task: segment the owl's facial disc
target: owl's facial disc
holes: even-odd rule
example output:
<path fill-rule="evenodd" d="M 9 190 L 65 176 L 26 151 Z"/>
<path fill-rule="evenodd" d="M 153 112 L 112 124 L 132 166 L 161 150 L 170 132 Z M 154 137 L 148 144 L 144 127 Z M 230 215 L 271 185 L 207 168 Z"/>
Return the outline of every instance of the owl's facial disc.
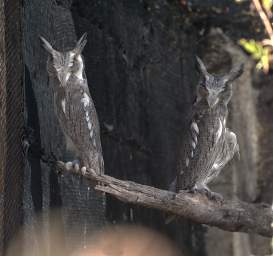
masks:
<path fill-rule="evenodd" d="M 213 108 L 219 101 L 219 96 L 217 92 L 218 91 L 210 90 L 208 91 L 208 95 L 206 99 L 208 104 L 210 108 Z"/>
<path fill-rule="evenodd" d="M 69 72 L 64 72 L 62 73 L 58 73 L 58 78 L 60 82 L 61 87 L 65 87 L 66 86 L 69 79 L 71 75 L 71 73 Z"/>
<path fill-rule="evenodd" d="M 75 69 L 74 74 L 77 78 L 82 79 L 83 79 L 83 71 L 84 67 L 83 60 L 82 56 L 79 54 L 80 55 L 76 55 L 75 60 Z"/>
<path fill-rule="evenodd" d="M 208 104 L 210 108 L 212 108 L 217 105 L 218 101 L 219 103 L 219 98 L 222 91 L 225 90 L 226 85 L 222 80 L 221 78 L 210 74 L 204 79 L 203 86 L 204 86 L 207 93 L 206 93 L 205 97 Z"/>

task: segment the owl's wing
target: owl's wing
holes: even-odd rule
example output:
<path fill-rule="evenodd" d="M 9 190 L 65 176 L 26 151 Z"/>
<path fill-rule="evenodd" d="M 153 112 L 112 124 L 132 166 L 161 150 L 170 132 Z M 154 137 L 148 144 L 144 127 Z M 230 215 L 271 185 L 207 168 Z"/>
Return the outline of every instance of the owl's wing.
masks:
<path fill-rule="evenodd" d="M 100 130 L 99 123 L 95 107 L 88 88 L 86 79 L 80 81 L 74 81 L 70 89 L 67 90 L 66 103 L 66 115 L 68 122 L 67 122 L 69 134 L 68 135 L 71 139 L 78 151 L 79 151 L 81 160 L 85 166 L 92 168 L 96 171 L 103 171 L 103 161 L 101 144 L 100 135 Z M 78 86 L 75 84 L 78 83 Z"/>
<path fill-rule="evenodd" d="M 218 151 L 217 146 L 219 142 L 222 138 L 222 128 L 219 120 L 212 115 L 214 114 L 204 111 L 200 112 L 196 112 L 194 117 L 190 126 L 190 133 L 186 149 L 184 161 L 181 161 L 179 177 L 180 182 L 179 189 L 192 188 L 197 182 L 201 182 L 206 179 L 206 177 L 210 175 L 210 171 L 217 157 Z"/>

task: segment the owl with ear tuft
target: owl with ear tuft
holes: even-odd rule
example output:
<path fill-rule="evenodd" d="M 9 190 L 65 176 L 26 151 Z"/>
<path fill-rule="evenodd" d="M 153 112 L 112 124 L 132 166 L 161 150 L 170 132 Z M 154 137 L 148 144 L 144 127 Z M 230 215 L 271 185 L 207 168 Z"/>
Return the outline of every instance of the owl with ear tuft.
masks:
<path fill-rule="evenodd" d="M 218 176 L 221 171 L 234 156 L 235 154 L 239 154 L 239 147 L 235 133 L 230 130 L 227 126 L 228 106 L 232 96 L 232 82 L 242 74 L 243 70 L 243 65 L 236 66 L 227 75 L 218 76 L 209 73 L 201 59 L 197 57 L 197 61 L 200 73 L 200 78 L 196 92 L 196 100 L 193 106 L 193 112 L 189 128 L 189 140 L 185 159 L 180 159 L 178 165 L 178 171 L 176 184 L 177 190 L 186 190 L 203 193 L 212 198 L 221 199 L 221 195 L 211 191 L 207 185 Z"/>
<path fill-rule="evenodd" d="M 67 169 L 74 168 L 79 171 L 81 165 L 81 171 L 86 171 L 87 168 L 91 168 L 97 173 L 104 173 L 104 164 L 103 160 L 100 136 L 100 128 L 97 113 L 89 89 L 85 73 L 84 58 L 83 60 L 82 52 L 87 42 L 87 34 L 85 33 L 79 40 L 72 50 L 64 52 L 57 51 L 45 38 L 40 37 L 44 47 L 49 54 L 47 68 L 49 76 L 55 79 L 53 91 L 54 97 L 54 109 L 61 128 L 65 136 L 67 149 L 77 153 L 74 160 L 66 163 Z"/>

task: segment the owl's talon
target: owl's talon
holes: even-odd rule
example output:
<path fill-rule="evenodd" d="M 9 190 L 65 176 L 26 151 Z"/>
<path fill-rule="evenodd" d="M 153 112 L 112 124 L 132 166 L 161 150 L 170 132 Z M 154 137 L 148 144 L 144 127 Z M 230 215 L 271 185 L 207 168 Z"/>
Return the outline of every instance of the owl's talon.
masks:
<path fill-rule="evenodd" d="M 79 172 L 80 168 L 79 164 L 77 162 L 73 167 L 75 171 L 75 172 Z"/>
<path fill-rule="evenodd" d="M 213 192 L 209 190 L 207 192 L 207 197 L 211 200 L 216 201 L 214 202 L 220 203 L 222 204 L 224 200 L 223 196 L 221 194 L 214 192 Z"/>
<path fill-rule="evenodd" d="M 198 194 L 205 195 L 208 199 L 216 202 L 222 204 L 224 200 L 223 196 L 222 195 L 215 192 L 212 192 L 208 187 L 204 186 L 194 186 L 193 188 L 189 189 L 179 190 L 178 194 L 179 193 L 181 192 L 185 193 Z"/>
<path fill-rule="evenodd" d="M 223 196 L 221 194 L 214 192 L 211 191 L 208 187 L 204 186 L 199 187 L 195 186 L 196 187 L 191 188 L 193 189 L 187 190 L 191 193 L 195 193 L 194 194 L 198 193 L 204 195 L 209 199 L 218 203 L 222 204 L 224 200 Z"/>
<path fill-rule="evenodd" d="M 181 193 L 194 193 L 194 191 L 190 189 L 183 189 L 185 190 L 180 190 L 179 189 L 178 194 Z"/>
<path fill-rule="evenodd" d="M 69 171 L 73 168 L 73 164 L 70 160 L 69 162 L 66 162 L 65 164 L 65 168 L 68 172 Z"/>
<path fill-rule="evenodd" d="M 85 175 L 87 171 L 86 165 L 85 167 L 84 165 L 81 169 L 82 174 Z"/>
<path fill-rule="evenodd" d="M 73 160 L 75 161 L 70 162 L 72 161 L 65 162 L 64 165 L 66 171 L 71 171 L 73 170 L 75 172 L 79 172 L 80 170 L 80 162 L 77 160 Z"/>

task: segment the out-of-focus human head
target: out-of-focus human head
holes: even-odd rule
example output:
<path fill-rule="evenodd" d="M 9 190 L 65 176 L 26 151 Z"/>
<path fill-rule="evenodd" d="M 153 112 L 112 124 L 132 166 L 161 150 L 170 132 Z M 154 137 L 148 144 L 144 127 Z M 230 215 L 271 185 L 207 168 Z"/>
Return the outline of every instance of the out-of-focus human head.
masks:
<path fill-rule="evenodd" d="M 105 229 L 94 236 L 94 238 L 90 240 L 91 248 L 87 250 L 80 250 L 76 252 L 73 256 L 138 256 L 144 255 L 155 256 L 177 256 L 181 255 L 175 247 L 167 238 L 156 232 L 152 230 L 143 227 L 137 226 L 113 226 Z"/>
<path fill-rule="evenodd" d="M 95 230 L 91 237 L 86 238 L 84 249 L 82 246 L 83 241 L 77 241 L 76 235 L 73 244 L 79 244 L 79 248 L 77 248 L 73 251 L 69 249 L 70 241 L 66 241 L 62 225 L 59 218 L 56 218 L 57 214 L 55 213 L 51 219 L 50 225 L 44 223 L 41 218 L 36 219 L 33 224 L 31 223 L 21 230 L 18 235 L 10 244 L 7 254 L 7 256 L 91 256 L 140 256 L 144 255 L 155 256 L 180 256 L 187 255 L 179 252 L 173 243 L 163 235 L 157 232 L 147 228 L 135 225 L 111 225 L 99 230 Z"/>

